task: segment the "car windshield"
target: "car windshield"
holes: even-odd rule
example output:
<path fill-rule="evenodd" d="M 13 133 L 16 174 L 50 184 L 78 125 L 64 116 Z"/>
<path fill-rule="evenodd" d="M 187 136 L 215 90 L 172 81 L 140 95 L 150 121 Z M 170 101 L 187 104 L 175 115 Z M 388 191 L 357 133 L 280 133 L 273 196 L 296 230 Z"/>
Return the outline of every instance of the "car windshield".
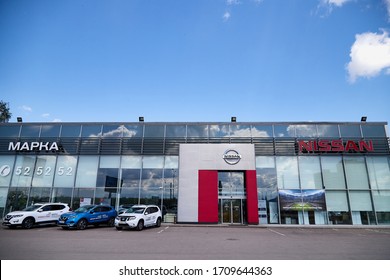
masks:
<path fill-rule="evenodd" d="M 88 211 L 94 207 L 93 205 L 89 205 L 87 206 L 83 206 L 79 208 L 74 211 L 76 213 L 83 213 Z"/>
<path fill-rule="evenodd" d="M 145 209 L 145 207 L 133 207 L 129 209 L 125 212 L 127 213 L 131 213 L 142 214 Z"/>
<path fill-rule="evenodd" d="M 33 205 L 29 206 L 26 208 L 21 211 L 33 211 L 41 207 L 43 205 Z"/>

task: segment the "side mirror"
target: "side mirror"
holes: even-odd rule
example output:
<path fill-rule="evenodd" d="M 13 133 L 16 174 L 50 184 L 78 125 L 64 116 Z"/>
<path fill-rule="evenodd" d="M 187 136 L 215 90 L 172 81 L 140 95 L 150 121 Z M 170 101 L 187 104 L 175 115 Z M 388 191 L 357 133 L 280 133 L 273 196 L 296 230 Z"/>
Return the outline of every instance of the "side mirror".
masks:
<path fill-rule="evenodd" d="M 92 210 L 91 209 L 90 214 L 93 214 L 95 212 Z"/>
<path fill-rule="evenodd" d="M 145 215 L 148 215 L 150 213 L 146 212 L 145 211 Z"/>

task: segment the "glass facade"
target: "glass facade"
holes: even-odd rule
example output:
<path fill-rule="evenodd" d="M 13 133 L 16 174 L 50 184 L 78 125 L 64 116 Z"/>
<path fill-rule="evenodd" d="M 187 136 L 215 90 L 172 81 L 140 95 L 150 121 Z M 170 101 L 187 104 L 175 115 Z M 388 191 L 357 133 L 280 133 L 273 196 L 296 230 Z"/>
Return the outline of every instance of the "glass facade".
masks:
<path fill-rule="evenodd" d="M 386 123 L 181 123 L 116 123 L 16 124 L 0 124 L 0 213 L 2 217 L 8 212 L 21 209 L 35 202 L 65 202 L 75 209 L 83 202 L 111 204 L 117 208 L 124 204 L 156 204 L 162 206 L 165 212 L 173 215 L 177 213 L 179 185 L 179 144 L 194 143 L 214 144 L 223 143 L 247 143 L 254 144 L 256 168 L 260 224 L 338 224 L 371 225 L 390 224 L 390 161 L 389 140 L 386 134 Z M 314 149 L 303 150 L 299 148 L 299 140 L 312 144 Z M 231 174 L 221 170 L 220 175 L 232 179 Z M 229 200 L 229 209 L 237 209 L 236 205 Z M 364 145 L 372 145 L 373 149 L 364 150 Z M 242 173 L 238 173 L 241 181 L 245 180 Z M 339 141 L 333 144 L 332 139 Z"/>

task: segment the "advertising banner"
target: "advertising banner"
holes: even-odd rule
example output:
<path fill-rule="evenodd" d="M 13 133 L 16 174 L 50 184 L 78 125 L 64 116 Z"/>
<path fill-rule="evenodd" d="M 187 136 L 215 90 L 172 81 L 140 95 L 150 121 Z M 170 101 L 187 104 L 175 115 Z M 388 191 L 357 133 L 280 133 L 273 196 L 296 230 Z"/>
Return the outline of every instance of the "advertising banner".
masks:
<path fill-rule="evenodd" d="M 279 193 L 280 204 L 281 210 L 288 211 L 299 211 L 303 210 L 307 211 L 311 211 L 315 210 L 324 211 L 326 210 L 325 191 L 323 190 L 280 190 Z"/>

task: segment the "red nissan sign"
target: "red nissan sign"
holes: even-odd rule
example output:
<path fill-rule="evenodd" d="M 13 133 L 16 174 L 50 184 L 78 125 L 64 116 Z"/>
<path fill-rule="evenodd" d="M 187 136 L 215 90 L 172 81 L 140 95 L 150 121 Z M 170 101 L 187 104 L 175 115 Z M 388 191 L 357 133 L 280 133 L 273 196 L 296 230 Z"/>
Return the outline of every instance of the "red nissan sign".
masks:
<path fill-rule="evenodd" d="M 370 152 L 374 151 L 374 147 L 371 140 L 367 141 L 363 140 L 356 141 L 350 140 L 342 141 L 344 140 L 312 140 L 308 141 L 302 140 L 298 140 L 298 146 L 299 152 L 351 152 L 349 151 L 357 152 Z"/>

